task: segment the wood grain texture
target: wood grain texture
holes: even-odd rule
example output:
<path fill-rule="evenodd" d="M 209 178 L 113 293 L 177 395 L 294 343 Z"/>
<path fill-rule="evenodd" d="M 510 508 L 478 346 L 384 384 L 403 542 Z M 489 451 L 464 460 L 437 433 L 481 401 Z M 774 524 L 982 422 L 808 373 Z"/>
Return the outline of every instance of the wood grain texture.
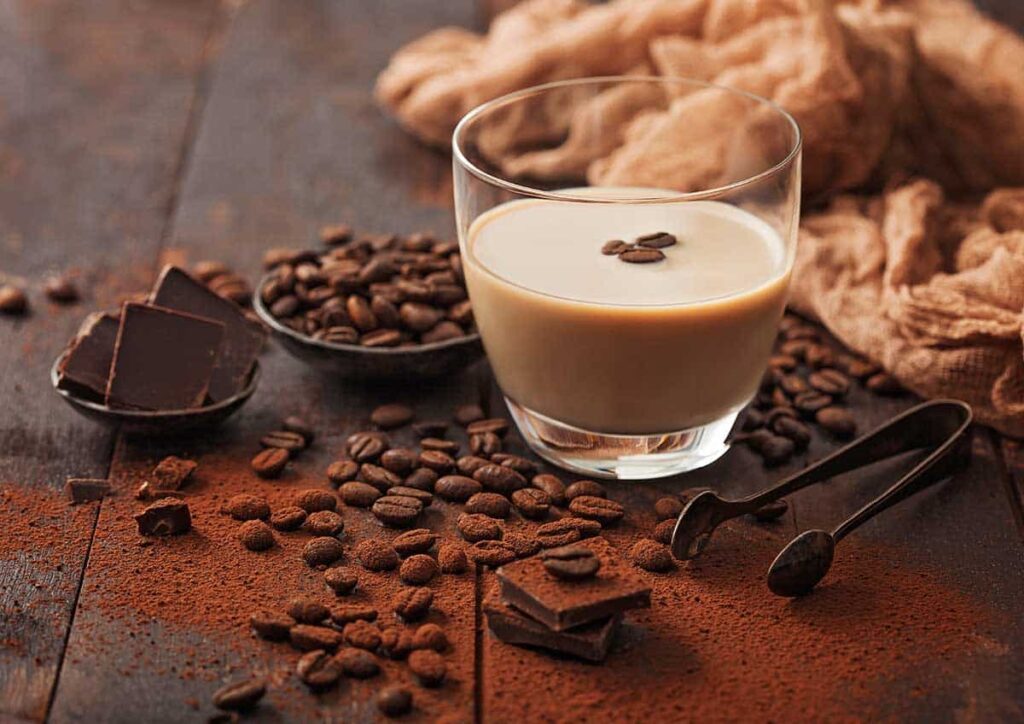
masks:
<path fill-rule="evenodd" d="M 8 381 L 0 391 L 4 412 L 0 428 L 0 489 L 38 491 L 40 497 L 56 495 L 68 475 L 105 477 L 112 443 L 110 434 L 80 419 L 50 391 L 49 368 L 87 310 L 110 306 L 149 275 L 173 194 L 174 178 L 215 3 L 191 1 L 178 3 L 102 0 L 86 4 L 49 0 L 6 3 L 0 14 L 0 206 L 0 274 L 29 287 L 33 313 L 22 320 L 0 319 L 0 378 Z M 45 533 L 56 541 L 52 551 L 27 550 L 2 561 L 0 571 L 0 714 L 39 720 L 46 714 L 95 518 L 94 506 L 45 519 Z M 48 303 L 39 290 L 44 276 L 52 272 L 70 272 L 83 293 L 83 302 L 67 308 Z M 15 497 L 0 498 L 0 518 L 18 513 Z"/>

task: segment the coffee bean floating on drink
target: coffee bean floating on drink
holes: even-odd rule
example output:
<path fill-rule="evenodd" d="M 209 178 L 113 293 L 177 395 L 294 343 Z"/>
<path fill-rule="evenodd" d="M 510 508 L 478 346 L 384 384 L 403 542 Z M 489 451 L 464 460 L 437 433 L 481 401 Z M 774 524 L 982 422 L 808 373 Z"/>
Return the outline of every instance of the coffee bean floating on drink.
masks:
<path fill-rule="evenodd" d="M 664 260 L 666 256 L 662 249 L 675 245 L 679 242 L 676 237 L 668 232 L 660 231 L 637 236 L 632 244 L 619 239 L 613 239 L 605 242 L 601 248 L 601 254 L 608 256 L 617 256 L 620 261 L 635 264 L 643 264 L 652 263 Z"/>

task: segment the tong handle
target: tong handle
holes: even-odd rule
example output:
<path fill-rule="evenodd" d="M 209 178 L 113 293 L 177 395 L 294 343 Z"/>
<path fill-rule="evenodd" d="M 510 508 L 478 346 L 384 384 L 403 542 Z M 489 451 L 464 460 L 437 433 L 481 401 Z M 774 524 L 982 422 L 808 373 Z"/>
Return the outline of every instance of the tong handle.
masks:
<path fill-rule="evenodd" d="M 752 510 L 816 483 L 899 454 L 925 448 L 936 447 L 936 453 L 947 450 L 964 432 L 972 419 L 972 412 L 967 404 L 957 400 L 934 400 L 914 407 L 814 464 L 767 490 L 739 501 Z M 898 483 L 886 492 L 896 492 Z M 884 493 L 875 503 L 886 498 Z"/>

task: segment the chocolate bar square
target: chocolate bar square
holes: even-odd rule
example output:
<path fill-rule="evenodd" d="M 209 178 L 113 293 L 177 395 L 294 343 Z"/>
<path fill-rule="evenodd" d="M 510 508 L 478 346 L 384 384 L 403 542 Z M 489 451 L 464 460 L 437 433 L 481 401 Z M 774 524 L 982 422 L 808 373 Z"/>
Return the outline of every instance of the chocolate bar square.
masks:
<path fill-rule="evenodd" d="M 152 304 L 221 322 L 225 328 L 224 346 L 210 382 L 208 394 L 212 402 L 218 402 L 236 395 L 245 388 L 257 357 L 265 341 L 266 332 L 260 324 L 246 317 L 238 305 L 215 294 L 202 283 L 178 267 L 166 266 L 162 271 L 149 298 Z"/>
<path fill-rule="evenodd" d="M 117 316 L 107 313 L 95 313 L 88 316 L 82 324 L 76 336 L 70 343 L 58 369 L 58 387 L 68 391 L 78 397 L 102 402 L 105 396 L 115 345 L 120 323 Z"/>
<path fill-rule="evenodd" d="M 199 407 L 204 403 L 224 336 L 224 324 L 162 307 L 126 303 L 123 308 L 106 398 L 109 407 L 145 410 L 175 410 Z"/>

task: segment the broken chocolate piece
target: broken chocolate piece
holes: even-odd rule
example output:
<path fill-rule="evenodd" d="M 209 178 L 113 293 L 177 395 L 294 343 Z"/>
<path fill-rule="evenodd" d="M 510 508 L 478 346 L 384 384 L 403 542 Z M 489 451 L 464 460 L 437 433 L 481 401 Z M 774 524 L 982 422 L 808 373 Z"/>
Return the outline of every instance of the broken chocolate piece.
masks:
<path fill-rule="evenodd" d="M 140 513 L 134 516 L 138 526 L 139 534 L 147 536 L 165 536 L 181 534 L 187 532 L 191 529 L 191 517 L 188 505 L 183 501 L 173 498 L 162 498 L 148 506 Z"/>
<path fill-rule="evenodd" d="M 614 550 L 606 540 L 598 537 L 584 541 L 577 545 L 589 547 L 597 556 L 601 563 L 600 569 L 593 578 L 581 581 L 562 581 L 547 574 L 542 560 L 537 557 L 528 558 L 504 566 L 497 571 L 503 600 L 553 630 L 560 631 L 603 619 L 626 610 L 650 605 L 650 588 Z"/>
<path fill-rule="evenodd" d="M 68 478 L 65 485 L 65 490 L 71 503 L 76 504 L 100 500 L 111 492 L 111 486 L 107 481 L 102 479 L 80 478 Z"/>
<path fill-rule="evenodd" d="M 154 468 L 152 475 L 152 488 L 158 491 L 177 491 L 187 482 L 199 464 L 194 461 L 171 455 L 165 458 Z"/>
<path fill-rule="evenodd" d="M 126 302 L 123 309 L 106 396 L 108 406 L 126 409 L 155 410 L 175 410 L 195 408 L 203 405 L 225 332 L 223 324 L 174 310 Z"/>
<path fill-rule="evenodd" d="M 209 384 L 209 397 L 215 403 L 234 396 L 243 390 L 248 383 L 254 364 L 266 338 L 266 332 L 260 324 L 249 319 L 238 305 L 217 295 L 200 282 L 178 267 L 165 266 L 150 296 L 150 303 L 216 321 L 224 324 L 224 344 Z"/>
<path fill-rule="evenodd" d="M 69 391 L 77 397 L 103 402 L 105 397 L 119 326 L 119 318 L 109 313 L 95 313 L 88 316 L 81 326 L 77 334 L 69 344 L 65 354 L 58 368 L 58 388 Z"/>

